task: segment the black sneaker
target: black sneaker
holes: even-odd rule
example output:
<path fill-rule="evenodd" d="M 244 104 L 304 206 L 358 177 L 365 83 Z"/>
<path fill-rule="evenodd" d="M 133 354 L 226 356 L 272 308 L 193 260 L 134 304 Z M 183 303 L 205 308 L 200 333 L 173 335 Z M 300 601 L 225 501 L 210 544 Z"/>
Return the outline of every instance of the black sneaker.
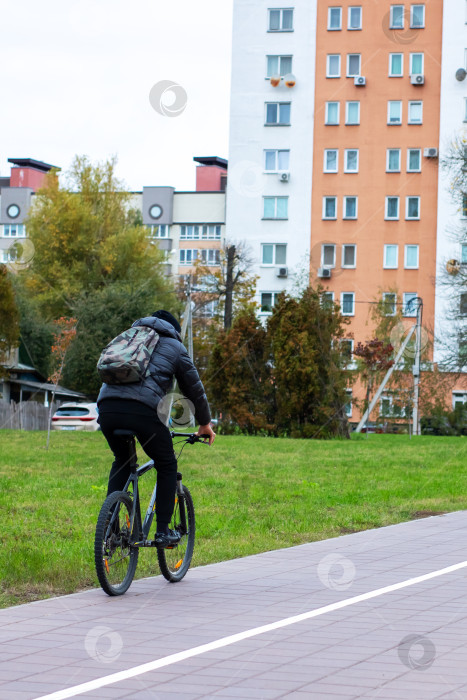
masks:
<path fill-rule="evenodd" d="M 180 533 L 174 530 L 169 530 L 168 533 L 156 533 L 154 539 L 154 543 L 157 548 L 168 548 L 175 547 L 179 543 L 181 538 Z"/>

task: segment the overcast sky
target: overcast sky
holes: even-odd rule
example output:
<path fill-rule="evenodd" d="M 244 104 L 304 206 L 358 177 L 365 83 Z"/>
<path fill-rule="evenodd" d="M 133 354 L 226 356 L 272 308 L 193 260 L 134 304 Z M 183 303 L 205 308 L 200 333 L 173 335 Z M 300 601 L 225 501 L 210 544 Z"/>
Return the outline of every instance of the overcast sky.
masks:
<path fill-rule="evenodd" d="M 118 174 L 132 190 L 140 190 L 143 185 L 171 185 L 180 190 L 195 188 L 194 156 L 228 156 L 228 121 L 230 77 L 232 0 L 133 0 L 34 0 L 1 0 L 0 50 L 2 73 L 2 86 L 0 175 L 7 176 L 11 170 L 7 157 L 30 157 L 67 169 L 75 154 L 84 154 L 94 161 L 103 160 L 114 154 L 118 157 Z M 182 87 L 180 100 L 187 94 L 186 107 L 177 117 L 161 116 L 148 101 L 151 88 L 161 81 L 172 81 Z M 176 95 L 169 92 L 162 97 L 162 103 L 170 107 Z"/>

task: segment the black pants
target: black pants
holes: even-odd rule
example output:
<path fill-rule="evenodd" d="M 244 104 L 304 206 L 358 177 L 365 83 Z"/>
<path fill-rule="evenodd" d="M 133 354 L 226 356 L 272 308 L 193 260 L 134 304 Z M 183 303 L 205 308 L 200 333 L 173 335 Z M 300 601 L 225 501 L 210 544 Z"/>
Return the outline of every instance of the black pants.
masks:
<path fill-rule="evenodd" d="M 129 464 L 128 444 L 124 437 L 113 434 L 114 429 L 132 430 L 149 458 L 154 460 L 157 473 L 156 518 L 158 524 L 169 524 L 173 513 L 175 499 L 177 476 L 177 464 L 169 429 L 157 419 L 142 415 L 123 413 L 102 412 L 99 416 L 99 423 L 103 433 L 115 457 L 109 476 L 108 489 L 108 494 L 123 489 L 130 474 Z"/>

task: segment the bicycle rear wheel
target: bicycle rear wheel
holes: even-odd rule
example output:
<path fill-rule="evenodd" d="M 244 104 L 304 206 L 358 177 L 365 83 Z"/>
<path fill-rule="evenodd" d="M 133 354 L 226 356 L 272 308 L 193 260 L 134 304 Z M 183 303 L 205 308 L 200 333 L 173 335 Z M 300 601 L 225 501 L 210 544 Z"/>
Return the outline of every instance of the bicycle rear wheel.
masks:
<path fill-rule="evenodd" d="M 130 545 L 130 525 L 132 506 L 132 501 L 127 492 L 113 492 L 106 499 L 101 509 L 97 522 L 94 547 L 96 572 L 100 585 L 109 596 L 116 596 L 124 594 L 128 589 L 133 579 L 138 559 L 139 549 Z M 116 518 L 110 523 L 112 516 L 116 510 Z"/>
<path fill-rule="evenodd" d="M 157 550 L 158 559 L 161 572 L 166 579 L 170 582 L 178 582 L 184 577 L 188 570 L 192 559 L 194 547 L 195 535 L 195 512 L 192 497 L 187 487 L 183 485 L 183 496 L 177 494 L 173 516 L 169 527 L 181 533 L 181 539 L 177 546 L 171 549 L 167 548 Z M 183 525 L 184 519 L 186 523 L 186 529 Z"/>

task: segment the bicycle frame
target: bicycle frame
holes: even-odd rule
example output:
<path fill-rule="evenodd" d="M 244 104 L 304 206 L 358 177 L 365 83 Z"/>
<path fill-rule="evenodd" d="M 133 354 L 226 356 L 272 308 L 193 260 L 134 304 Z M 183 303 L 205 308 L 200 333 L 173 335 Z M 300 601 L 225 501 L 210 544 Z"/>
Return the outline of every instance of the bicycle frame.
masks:
<path fill-rule="evenodd" d="M 141 466 L 137 464 L 136 444 L 134 437 L 129 440 L 130 455 L 129 459 L 131 472 L 123 490 L 132 495 L 132 506 L 129 530 L 130 530 L 130 541 L 133 546 L 140 547 L 150 547 L 154 546 L 153 542 L 148 539 L 150 529 L 154 518 L 157 488 L 157 484 L 155 484 L 145 516 L 143 523 L 141 525 L 141 511 L 138 484 L 139 478 L 148 471 L 154 468 L 154 461 L 150 460 Z M 182 474 L 177 471 L 177 489 L 176 494 L 180 504 L 180 519 L 184 532 L 187 532 L 186 514 L 184 506 L 184 502 L 182 482 Z M 115 510 L 109 523 L 110 529 L 118 514 Z M 176 437 L 180 436 L 187 437 L 185 433 L 172 433 L 172 437 Z M 138 531 L 136 538 L 134 533 L 135 521 L 137 525 Z M 194 438 L 188 436 L 188 442 L 195 442 Z M 132 491 L 128 490 L 132 484 Z M 134 537 L 137 541 L 132 541 Z"/>

